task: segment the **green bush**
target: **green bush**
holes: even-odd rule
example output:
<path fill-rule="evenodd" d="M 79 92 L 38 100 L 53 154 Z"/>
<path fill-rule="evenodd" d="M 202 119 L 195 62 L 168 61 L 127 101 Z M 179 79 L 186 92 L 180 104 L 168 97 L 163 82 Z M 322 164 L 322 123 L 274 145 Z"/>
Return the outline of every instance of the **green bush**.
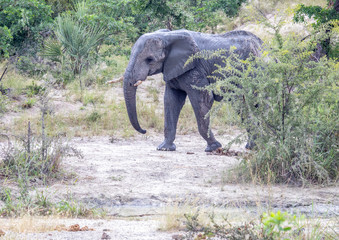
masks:
<path fill-rule="evenodd" d="M 31 76 L 40 76 L 47 72 L 48 68 L 48 66 L 47 65 L 36 60 L 34 56 L 31 55 L 33 54 L 29 54 L 27 55 L 23 55 L 18 58 L 17 59 L 16 67 L 20 72 L 21 74 Z"/>
<path fill-rule="evenodd" d="M 339 64 L 334 60 L 323 58 L 316 62 L 311 60 L 311 55 L 315 45 L 310 42 L 300 41 L 294 37 L 289 37 L 284 40 L 280 37 L 279 44 L 267 46 L 261 57 L 244 60 L 240 59 L 234 47 L 228 54 L 222 52 L 210 53 L 210 57 L 221 57 L 226 66 L 218 66 L 216 72 L 220 74 L 215 83 L 206 88 L 223 96 L 226 103 L 230 98 L 234 108 L 242 116 L 244 128 L 250 129 L 252 136 L 256 136 L 256 147 L 254 152 L 249 158 L 242 161 L 239 169 L 246 179 L 254 176 L 263 181 L 302 183 L 308 182 L 325 183 L 338 178 L 339 162 L 338 148 L 339 136 L 338 121 L 339 117 L 338 94 Z"/>
<path fill-rule="evenodd" d="M 4 53 L 11 51 L 12 52 L 20 50 L 24 50 L 25 44 L 23 43 L 29 43 L 34 46 L 37 44 L 37 41 L 40 37 L 40 32 L 45 29 L 48 24 L 52 21 L 51 16 L 52 13 L 51 6 L 47 5 L 43 0 L 22 0 L 18 1 L 6 0 L 0 0 L 0 29 L 5 30 L 7 36 L 6 45 L 10 44 L 10 47 L 6 48 Z M 0 37 L 0 47 L 2 43 L 2 37 Z M 13 37 L 8 37 L 11 35 Z"/>
<path fill-rule="evenodd" d="M 10 55 L 9 54 L 10 43 L 13 37 L 12 36 L 10 30 L 7 26 L 0 26 L 0 61 L 2 57 L 6 58 Z"/>

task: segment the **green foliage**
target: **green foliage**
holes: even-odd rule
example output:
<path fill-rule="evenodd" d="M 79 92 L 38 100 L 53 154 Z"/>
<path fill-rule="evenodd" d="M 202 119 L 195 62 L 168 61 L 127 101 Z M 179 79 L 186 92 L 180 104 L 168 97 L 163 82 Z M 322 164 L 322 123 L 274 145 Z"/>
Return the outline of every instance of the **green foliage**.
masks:
<path fill-rule="evenodd" d="M 6 26 L 0 26 L 0 61 L 1 59 L 1 58 L 5 58 L 9 57 L 9 50 L 11 41 L 13 37 L 11 33 L 9 28 Z"/>
<path fill-rule="evenodd" d="M 22 108 L 27 109 L 32 108 L 36 102 L 36 99 L 32 98 L 27 99 L 22 105 Z"/>
<path fill-rule="evenodd" d="M 102 118 L 101 114 L 99 112 L 95 111 L 94 111 L 87 117 L 87 121 L 92 122 L 96 122 Z"/>
<path fill-rule="evenodd" d="M 317 40 L 321 45 L 321 53 L 333 58 L 338 58 L 339 56 L 338 52 L 339 44 L 337 38 L 338 34 L 339 16 L 339 2 L 338 0 L 334 3 L 332 0 L 328 0 L 328 4 L 327 8 L 323 8 L 319 6 L 306 6 L 302 4 L 298 6 L 295 10 L 294 19 L 295 22 L 301 22 L 306 23 L 307 21 L 305 17 L 316 20 L 311 24 L 314 29 L 313 35 L 320 34 L 325 31 L 328 34 L 323 38 Z M 316 47 L 319 49 L 319 46 Z"/>
<path fill-rule="evenodd" d="M 45 29 L 45 28 L 49 22 L 50 24 L 52 20 L 51 16 L 52 12 L 51 7 L 41 0 L 22 0 L 18 1 L 6 0 L 1 0 L 0 3 L 0 32 L 5 32 L 5 40 L 3 40 L 4 37 L 0 33 L 0 46 L 2 45 L 7 46 L 2 54 L 7 54 L 16 50 L 20 49 L 24 46 L 23 44 L 28 42 L 31 44 L 35 43 L 39 37 L 39 32 Z M 7 45 L 10 44 L 10 47 Z"/>
<path fill-rule="evenodd" d="M 63 64 L 63 47 L 61 43 L 56 39 L 50 38 L 48 38 L 45 42 L 41 55 L 44 57 L 46 57 L 55 62 L 57 62 Z"/>
<path fill-rule="evenodd" d="M 302 4 L 300 4 L 295 10 L 294 21 L 299 22 L 305 22 L 305 17 L 312 18 L 316 21 L 312 24 L 314 27 L 318 27 L 325 23 L 329 23 L 333 20 L 339 20 L 339 13 L 333 6 L 331 7 L 323 8 L 319 6 L 306 6 Z"/>
<path fill-rule="evenodd" d="M 142 15 L 144 19 L 143 21 L 149 22 L 149 25 L 144 24 L 144 29 L 153 30 L 160 28 L 174 29 L 183 28 L 187 28 L 191 30 L 201 30 L 204 28 L 211 27 L 213 31 L 221 20 L 219 17 L 221 11 L 232 17 L 236 15 L 242 3 L 247 0 L 240 0 L 234 1 L 230 0 L 194 1 L 172 0 L 168 1 L 162 0 L 150 0 L 134 1 L 130 1 L 133 5 L 133 9 L 136 15 Z"/>
<path fill-rule="evenodd" d="M 246 2 L 248 0 L 214 0 L 210 1 L 205 1 L 206 3 L 206 8 L 209 8 L 211 12 L 213 12 L 217 10 L 221 10 L 228 16 L 233 17 L 237 15 L 240 8 L 242 4 Z"/>
<path fill-rule="evenodd" d="M 133 14 L 131 6 L 128 1 L 114 0 L 104 0 L 100 1 L 92 1 L 88 2 L 88 14 L 83 16 L 83 20 L 94 26 L 96 25 L 105 26 L 107 35 L 111 37 L 105 41 L 107 44 L 111 44 L 123 46 L 120 42 L 125 40 L 124 38 L 134 41 L 138 36 L 137 34 L 139 21 L 138 17 Z"/>
<path fill-rule="evenodd" d="M 262 218 L 263 230 L 265 238 L 266 239 L 285 239 L 286 235 L 291 232 L 292 228 L 292 226 L 296 226 L 296 216 L 291 216 L 287 213 L 285 212 L 281 213 L 281 211 L 279 211 L 276 213 L 271 212 L 270 214 L 264 213 Z M 294 231 L 299 232 L 300 228 L 298 229 L 293 229 Z"/>
<path fill-rule="evenodd" d="M 56 35 L 58 39 L 63 47 L 63 51 L 69 56 L 73 63 L 74 74 L 79 74 L 84 66 L 89 62 L 89 56 L 96 47 L 102 44 L 103 40 L 106 36 L 105 33 L 105 29 L 101 27 L 91 27 L 84 24 L 70 15 L 66 15 L 62 16 L 59 16 L 56 21 Z"/>
<path fill-rule="evenodd" d="M 26 86 L 25 90 L 25 94 L 26 93 L 28 97 L 32 97 L 40 94 L 43 94 L 45 91 L 46 90 L 45 87 L 42 86 L 37 84 L 33 81 L 31 85 Z"/>
<path fill-rule="evenodd" d="M 48 70 L 48 66 L 41 62 L 36 61 L 34 56 L 30 56 L 30 54 L 26 55 L 23 55 L 17 58 L 16 67 L 20 72 L 20 73 L 24 75 L 33 77 L 34 76 L 40 76 L 47 72 Z"/>
<path fill-rule="evenodd" d="M 54 18 L 56 17 L 60 14 L 66 11 L 71 11 L 73 8 L 73 4 L 74 0 L 44 0 L 46 3 L 47 4 L 51 6 L 52 12 L 52 17 Z"/>
<path fill-rule="evenodd" d="M 221 51 L 213 53 L 203 53 L 194 57 L 219 57 L 223 59 L 225 65 L 219 66 L 216 72 L 220 77 L 214 77 L 215 83 L 205 88 L 223 96 L 225 102 L 230 99 L 236 112 L 239 112 L 243 120 L 243 127 L 251 131 L 251 136 L 256 137 L 256 150 L 251 158 L 243 160 L 240 167 L 241 173 L 249 177 L 254 176 L 264 181 L 302 183 L 309 182 L 325 183 L 338 178 L 339 163 L 338 158 L 338 131 L 339 105 L 337 79 L 339 79 L 338 63 L 334 61 L 323 58 L 318 62 L 310 61 L 314 46 L 311 42 L 301 42 L 293 37 L 289 37 L 280 44 L 274 45 L 270 49 L 266 46 L 267 51 L 263 52 L 261 57 L 244 60 L 239 58 L 235 48 L 231 48 L 229 52 Z"/>

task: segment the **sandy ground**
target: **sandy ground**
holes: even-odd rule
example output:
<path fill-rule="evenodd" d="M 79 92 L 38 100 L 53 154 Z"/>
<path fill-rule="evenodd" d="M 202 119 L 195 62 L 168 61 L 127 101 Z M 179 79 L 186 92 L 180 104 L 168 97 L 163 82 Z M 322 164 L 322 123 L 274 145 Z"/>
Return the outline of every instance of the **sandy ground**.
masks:
<path fill-rule="evenodd" d="M 166 206 L 170 206 L 176 203 L 193 203 L 197 206 L 210 207 L 215 209 L 229 211 L 237 209 L 249 213 L 258 214 L 259 208 L 266 209 L 270 207 L 291 212 L 304 213 L 315 216 L 334 216 L 339 214 L 339 192 L 337 187 L 315 187 L 309 188 L 291 187 L 284 185 L 265 186 L 250 184 L 227 184 L 222 181 L 226 171 L 239 162 L 237 158 L 224 156 L 208 155 L 204 152 L 205 144 L 199 135 L 178 136 L 176 142 L 178 151 L 172 152 L 155 151 L 156 147 L 162 140 L 162 136 L 154 134 L 150 137 L 139 136 L 132 140 L 117 139 L 112 143 L 108 137 L 80 138 L 73 140 L 72 144 L 84 154 L 83 160 L 71 156 L 63 162 L 63 168 L 68 172 L 75 174 L 74 178 L 56 183 L 46 187 L 37 187 L 37 191 L 44 191 L 47 196 L 56 201 L 66 199 L 70 197 L 89 206 L 105 209 L 114 219 L 107 220 L 63 219 L 53 220 L 55 224 L 63 224 L 67 226 L 78 223 L 81 227 L 85 225 L 96 230 L 83 232 L 51 231 L 43 233 L 35 233 L 15 234 L 15 240 L 19 237 L 23 239 L 100 239 L 105 229 L 112 239 L 172 239 L 173 233 L 157 231 L 160 225 L 159 216 L 166 213 Z M 243 146 L 237 146 L 234 150 L 245 151 Z M 0 225 L 4 225 L 6 221 L 2 218 Z"/>
<path fill-rule="evenodd" d="M 260 204 L 283 208 L 297 206 L 309 206 L 313 204 L 328 204 L 339 205 L 339 192 L 337 187 L 322 188 L 318 187 L 306 188 L 282 186 L 266 186 L 247 184 L 225 184 L 223 180 L 225 176 L 225 172 L 240 161 L 233 157 L 209 155 L 204 152 L 206 142 L 198 135 L 185 135 L 176 137 L 177 152 L 164 152 L 155 150 L 158 144 L 162 142 L 162 136 L 158 135 L 151 136 L 139 136 L 132 140 L 115 140 L 112 144 L 108 137 L 97 137 L 89 139 L 84 138 L 73 140 L 73 145 L 83 153 L 84 159 L 72 157 L 64 161 L 64 169 L 69 172 L 74 172 L 76 177 L 66 182 L 57 183 L 45 189 L 52 194 L 64 199 L 70 191 L 73 197 L 94 206 L 108 208 L 111 215 L 120 215 L 120 207 L 160 207 L 172 202 L 194 200 L 201 204 L 221 207 L 234 206 L 255 206 Z M 234 150 L 245 151 L 243 146 L 237 146 Z M 219 137 L 222 143 L 226 143 L 227 135 L 224 139 Z"/>

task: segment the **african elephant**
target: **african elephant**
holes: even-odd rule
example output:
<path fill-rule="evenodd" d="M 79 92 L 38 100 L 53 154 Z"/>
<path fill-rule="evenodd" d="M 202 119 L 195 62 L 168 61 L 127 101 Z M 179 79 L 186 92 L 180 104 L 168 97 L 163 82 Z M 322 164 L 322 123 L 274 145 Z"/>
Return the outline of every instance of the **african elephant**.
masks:
<path fill-rule="evenodd" d="M 212 78 L 208 78 L 216 68 L 215 64 L 222 64 L 221 59 L 215 58 L 207 60 L 203 59 L 197 59 L 185 66 L 185 63 L 189 57 L 202 50 L 209 50 L 228 49 L 232 46 L 236 47 L 235 51 L 242 59 L 246 59 L 250 54 L 257 56 L 260 54 L 260 49 L 262 42 L 258 37 L 251 33 L 244 31 L 233 31 L 218 35 L 201 33 L 185 30 L 170 31 L 166 30 L 160 30 L 155 32 L 142 35 L 136 42 L 132 49 L 129 63 L 124 74 L 123 87 L 125 101 L 129 118 L 132 125 L 137 131 L 143 134 L 147 132 L 141 128 L 138 121 L 136 109 L 136 94 L 137 86 L 149 76 L 163 72 L 163 78 L 166 84 L 165 88 L 164 105 L 164 141 L 158 146 L 157 150 L 169 151 L 173 151 L 177 148 L 174 143 L 176 132 L 177 124 L 180 112 L 185 102 L 187 95 L 194 110 L 200 135 L 206 140 L 207 144 L 206 152 L 210 152 L 222 146 L 215 138 L 209 127 L 209 117 L 204 118 L 213 105 L 214 100 L 219 101 L 223 98 L 206 90 L 199 90 L 192 86 L 203 87 L 213 82 Z"/>

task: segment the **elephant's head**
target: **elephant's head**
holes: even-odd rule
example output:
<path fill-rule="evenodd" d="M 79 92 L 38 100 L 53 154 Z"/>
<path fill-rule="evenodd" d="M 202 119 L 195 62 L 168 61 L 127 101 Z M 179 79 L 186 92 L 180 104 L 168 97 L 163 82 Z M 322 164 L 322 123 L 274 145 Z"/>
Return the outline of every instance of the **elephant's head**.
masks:
<path fill-rule="evenodd" d="M 130 121 L 134 128 L 141 133 L 146 133 L 146 131 L 141 128 L 138 121 L 136 109 L 136 90 L 139 84 L 147 78 L 148 76 L 162 72 L 165 81 L 168 81 L 181 75 L 194 67 L 194 63 L 190 64 L 184 68 L 184 64 L 190 56 L 198 51 L 198 47 L 188 31 L 183 30 L 171 32 L 165 30 L 161 30 L 156 32 L 143 35 L 137 40 L 132 49 L 129 63 L 124 75 L 124 83 L 123 85 L 125 101 Z"/>

